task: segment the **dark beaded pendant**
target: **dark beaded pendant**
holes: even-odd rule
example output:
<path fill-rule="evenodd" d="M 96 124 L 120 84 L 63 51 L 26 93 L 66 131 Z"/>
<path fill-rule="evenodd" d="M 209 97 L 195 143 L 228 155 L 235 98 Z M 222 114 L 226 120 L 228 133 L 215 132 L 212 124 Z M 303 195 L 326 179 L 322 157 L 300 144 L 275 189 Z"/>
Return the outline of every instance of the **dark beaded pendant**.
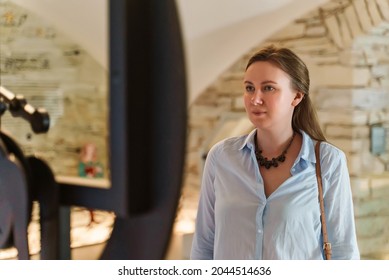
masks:
<path fill-rule="evenodd" d="M 277 167 L 279 166 L 279 162 L 284 162 L 286 158 L 286 154 L 293 141 L 295 134 L 295 132 L 294 131 L 291 139 L 286 148 L 282 153 L 282 154 L 275 158 L 274 157 L 270 160 L 269 161 L 267 157 L 263 157 L 262 154 L 262 150 L 259 150 L 257 144 L 257 135 L 255 135 L 255 140 L 254 138 L 255 144 L 255 153 L 257 161 L 260 166 L 264 166 L 266 169 L 270 169 L 273 165 L 273 167 Z"/>

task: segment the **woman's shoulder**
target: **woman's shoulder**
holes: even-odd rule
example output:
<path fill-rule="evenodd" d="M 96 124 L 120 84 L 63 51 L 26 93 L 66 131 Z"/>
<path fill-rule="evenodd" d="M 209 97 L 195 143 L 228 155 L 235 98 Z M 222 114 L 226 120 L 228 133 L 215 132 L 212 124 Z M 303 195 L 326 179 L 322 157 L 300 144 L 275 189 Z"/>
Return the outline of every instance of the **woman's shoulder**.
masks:
<path fill-rule="evenodd" d="M 345 157 L 345 153 L 340 148 L 329 142 L 325 141 L 324 140 L 321 144 L 321 148 L 320 151 L 322 156 L 332 158 L 332 159 L 341 158 Z"/>
<path fill-rule="evenodd" d="M 216 154 L 221 153 L 225 151 L 229 151 L 234 150 L 236 151 L 242 148 L 245 144 L 247 140 L 248 135 L 244 135 L 240 136 L 237 136 L 225 138 L 219 141 L 212 146 L 208 154 Z"/>
<path fill-rule="evenodd" d="M 241 135 L 243 136 L 239 136 L 229 137 L 221 140 L 214 145 L 213 148 L 218 149 L 234 148 L 238 148 L 238 149 L 242 147 L 246 141 L 248 135 Z"/>
<path fill-rule="evenodd" d="M 339 170 L 342 170 L 348 166 L 347 161 L 346 154 L 339 148 L 333 144 L 329 142 L 322 142 L 321 144 L 320 155 L 320 159 L 322 167 L 324 177 L 326 177 L 330 176 L 339 172 Z"/>
<path fill-rule="evenodd" d="M 341 158 L 345 157 L 345 153 L 338 147 L 332 143 L 326 140 L 322 140 L 321 142 L 320 140 L 320 157 L 323 162 L 323 159 L 330 159 L 332 160 L 337 158 Z M 311 136 L 307 133 L 303 131 L 301 131 L 301 132 L 303 139 L 303 148 L 305 152 L 305 153 L 309 154 L 308 158 L 314 158 L 315 151 L 318 141 Z"/>

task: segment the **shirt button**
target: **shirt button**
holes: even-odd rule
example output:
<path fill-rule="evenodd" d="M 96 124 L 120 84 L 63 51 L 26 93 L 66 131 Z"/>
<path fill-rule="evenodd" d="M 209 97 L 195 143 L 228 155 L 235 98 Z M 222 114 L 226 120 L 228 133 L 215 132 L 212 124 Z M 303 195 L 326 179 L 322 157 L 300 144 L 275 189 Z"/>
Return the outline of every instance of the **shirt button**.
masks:
<path fill-rule="evenodd" d="M 258 229 L 258 233 L 262 233 L 262 230 L 260 229 Z"/>

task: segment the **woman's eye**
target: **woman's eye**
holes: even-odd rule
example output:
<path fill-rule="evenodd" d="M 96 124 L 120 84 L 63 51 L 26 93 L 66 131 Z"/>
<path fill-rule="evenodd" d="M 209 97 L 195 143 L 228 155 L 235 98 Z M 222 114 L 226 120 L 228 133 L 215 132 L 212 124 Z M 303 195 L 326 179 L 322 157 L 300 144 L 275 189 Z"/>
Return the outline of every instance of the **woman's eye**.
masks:
<path fill-rule="evenodd" d="M 256 89 L 252 86 L 246 86 L 245 88 L 247 92 L 254 92 L 255 90 Z"/>
<path fill-rule="evenodd" d="M 269 86 L 264 86 L 263 89 L 265 91 L 273 91 L 276 89 L 274 87 L 267 85 Z"/>

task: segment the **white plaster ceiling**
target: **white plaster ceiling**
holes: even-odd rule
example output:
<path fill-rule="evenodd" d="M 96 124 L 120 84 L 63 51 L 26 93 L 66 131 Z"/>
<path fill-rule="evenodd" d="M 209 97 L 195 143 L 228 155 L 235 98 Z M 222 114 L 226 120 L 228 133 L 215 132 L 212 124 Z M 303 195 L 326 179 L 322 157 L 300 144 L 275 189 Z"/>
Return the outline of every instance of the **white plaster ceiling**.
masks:
<path fill-rule="evenodd" d="M 269 13 L 293 1 L 294 0 L 213 0 L 175 0 L 180 11 L 182 19 L 183 29 L 187 40 L 192 40 L 197 37 L 201 37 L 205 34 L 210 33 L 228 26 L 241 22 L 248 18 L 257 16 L 262 13 Z"/>
<path fill-rule="evenodd" d="M 176 0 L 182 27 L 186 57 L 188 84 L 188 98 L 189 104 L 228 67 L 243 54 L 298 17 L 329 0 Z M 107 25 L 108 19 L 107 14 L 108 0 L 11 0 L 15 3 L 27 8 L 48 21 L 81 45 L 85 49 L 103 66 L 107 68 L 108 62 Z"/>

